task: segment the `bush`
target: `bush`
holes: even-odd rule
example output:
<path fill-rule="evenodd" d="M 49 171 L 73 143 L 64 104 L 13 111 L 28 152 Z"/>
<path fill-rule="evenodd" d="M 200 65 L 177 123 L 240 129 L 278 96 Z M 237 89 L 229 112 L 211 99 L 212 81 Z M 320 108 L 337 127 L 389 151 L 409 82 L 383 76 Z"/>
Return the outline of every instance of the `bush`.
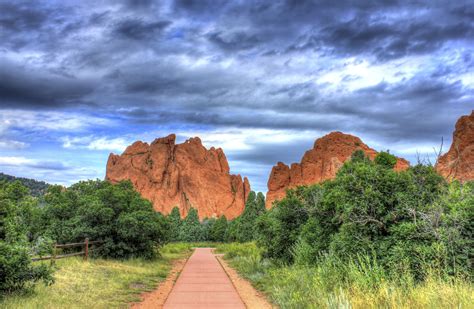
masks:
<path fill-rule="evenodd" d="M 314 186 L 296 188 L 287 192 L 287 196 L 257 221 L 258 235 L 258 244 L 264 248 L 266 256 L 286 262 L 294 261 L 300 265 L 312 265 L 320 263 L 321 256 L 328 255 L 338 259 L 351 261 L 360 254 L 374 257 L 379 265 L 395 276 L 399 273 L 409 271 L 419 280 L 427 276 L 426 270 L 434 268 L 446 275 L 450 275 L 461 272 L 465 275 L 472 273 L 472 267 L 473 193 L 470 183 L 462 185 L 454 183 L 449 187 L 443 178 L 434 171 L 433 167 L 418 165 L 400 173 L 392 170 L 397 158 L 382 152 L 376 158 L 375 162 L 371 162 L 361 153 L 354 153 L 351 161 L 346 162 L 338 172 L 336 178 Z"/>
<path fill-rule="evenodd" d="M 100 240 L 104 242 L 94 254 L 106 257 L 121 258 L 136 257 L 140 256 L 149 258 L 154 256 L 157 248 L 165 243 L 169 236 L 169 229 L 167 220 L 159 213 L 155 212 L 150 202 L 144 199 L 134 190 L 132 185 L 129 181 L 121 182 L 115 185 L 109 182 L 96 180 L 80 182 L 67 189 L 56 186 L 51 186 L 45 198 L 47 204 L 44 209 L 43 220 L 46 226 L 45 235 L 60 243 L 79 242 L 87 238 L 91 240 Z"/>
<path fill-rule="evenodd" d="M 383 151 L 377 154 L 374 160 L 374 163 L 380 166 L 382 166 L 389 169 L 393 169 L 395 166 L 397 162 L 397 158 L 389 153 L 387 150 L 387 152 L 383 152 Z"/>
<path fill-rule="evenodd" d="M 37 281 L 41 280 L 47 284 L 52 283 L 51 271 L 46 265 L 32 265 L 30 255 L 30 248 L 27 239 L 27 234 L 28 228 L 25 223 L 25 218 L 29 217 L 24 211 L 30 209 L 35 200 L 28 196 L 28 190 L 18 182 L 8 183 L 1 181 L 0 184 L 0 292 L 9 292 L 27 287 Z"/>
<path fill-rule="evenodd" d="M 276 203 L 274 207 L 263 215 L 258 218 L 256 226 L 257 230 L 257 244 L 265 249 L 265 256 L 278 259 L 287 262 L 291 262 L 293 258 L 291 253 L 291 249 L 298 239 L 302 226 L 306 221 L 308 217 L 307 210 L 303 207 L 303 203 L 290 190 L 286 198 Z"/>

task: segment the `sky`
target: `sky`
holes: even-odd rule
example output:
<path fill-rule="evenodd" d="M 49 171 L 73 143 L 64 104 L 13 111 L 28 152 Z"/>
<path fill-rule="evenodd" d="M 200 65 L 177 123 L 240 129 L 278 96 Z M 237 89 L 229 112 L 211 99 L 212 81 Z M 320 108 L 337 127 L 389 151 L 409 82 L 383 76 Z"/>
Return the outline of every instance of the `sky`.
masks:
<path fill-rule="evenodd" d="M 265 192 L 270 169 L 278 162 L 299 162 L 305 151 L 313 147 L 314 140 L 332 131 L 340 131 L 356 135 L 372 148 L 386 150 L 416 163 L 418 158 L 431 158 L 444 138 L 444 151 L 448 150 L 456 120 L 474 110 L 474 1 L 399 1 L 393 0 L 331 1 L 234 1 L 230 0 L 130 1 L 40 1 L 0 0 L 0 172 L 66 185 L 87 179 L 103 178 L 109 152 L 120 153 L 135 140 L 149 141 L 176 132 L 178 143 L 198 135 L 206 147 L 223 147 L 232 171 L 248 177 L 254 190 Z"/>

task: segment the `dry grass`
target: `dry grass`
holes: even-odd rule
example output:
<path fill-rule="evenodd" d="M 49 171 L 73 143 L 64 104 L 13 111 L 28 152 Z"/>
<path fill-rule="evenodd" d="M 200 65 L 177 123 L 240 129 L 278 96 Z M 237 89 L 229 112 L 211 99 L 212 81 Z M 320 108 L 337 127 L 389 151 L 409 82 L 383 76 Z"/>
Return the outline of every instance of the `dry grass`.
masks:
<path fill-rule="evenodd" d="M 127 308 L 130 302 L 138 301 L 142 292 L 154 289 L 160 281 L 165 279 L 171 267 L 171 262 L 177 258 L 181 258 L 190 253 L 192 244 L 169 244 L 160 250 L 163 256 L 154 260 L 133 259 L 124 261 L 97 259 L 93 259 L 84 263 L 81 258 L 74 258 L 64 259 L 57 262 L 57 270 L 54 275 L 55 283 L 49 287 L 39 284 L 31 291 L 25 293 L 8 295 L 0 302 L 0 308 Z"/>

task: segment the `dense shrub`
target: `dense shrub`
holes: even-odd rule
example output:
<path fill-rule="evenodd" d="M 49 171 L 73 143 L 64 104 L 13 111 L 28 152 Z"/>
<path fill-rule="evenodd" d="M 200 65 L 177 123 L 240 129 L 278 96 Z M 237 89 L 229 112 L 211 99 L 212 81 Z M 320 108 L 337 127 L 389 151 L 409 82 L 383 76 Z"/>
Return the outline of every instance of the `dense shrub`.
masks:
<path fill-rule="evenodd" d="M 345 163 L 334 180 L 327 181 L 322 184 L 290 190 L 285 198 L 275 204 L 274 208 L 260 218 L 257 225 L 259 233 L 258 244 L 264 248 L 266 256 L 288 262 L 294 260 L 300 264 L 314 264 L 319 262 L 321 256 L 332 256 L 337 259 L 350 261 L 361 254 L 374 257 L 379 265 L 393 274 L 409 271 L 418 279 L 426 276 L 426 269 L 433 267 L 448 274 L 459 272 L 469 274 L 472 270 L 473 197 L 472 184 L 461 185 L 455 182 L 449 187 L 442 177 L 430 166 L 417 165 L 402 172 L 396 172 L 392 169 L 397 159 L 388 153 L 381 152 L 372 163 L 363 153 L 355 152 L 351 161 Z"/>
<path fill-rule="evenodd" d="M 18 182 L 8 183 L 0 180 L 0 292 L 7 292 L 23 288 L 37 281 L 41 280 L 47 283 L 52 282 L 51 272 L 49 268 L 44 265 L 33 265 L 31 262 L 29 245 L 27 239 L 28 227 L 25 220 L 29 217 L 28 212 L 35 203 L 34 199 L 28 196 L 28 190 Z"/>
<path fill-rule="evenodd" d="M 298 239 L 302 226 L 306 221 L 308 217 L 307 211 L 303 206 L 302 202 L 290 191 L 287 197 L 276 204 L 278 205 L 258 218 L 256 226 L 258 234 L 257 243 L 266 249 L 266 256 L 279 259 L 288 262 L 292 261 L 292 255 L 290 250 Z"/>
<path fill-rule="evenodd" d="M 397 158 L 389 153 L 387 150 L 387 152 L 383 152 L 383 151 L 379 153 L 378 153 L 375 158 L 374 161 L 375 164 L 382 166 L 386 168 L 393 169 L 395 166 L 397 162 Z"/>
<path fill-rule="evenodd" d="M 167 221 L 161 214 L 154 211 L 150 202 L 142 198 L 133 188 L 132 184 L 128 181 L 119 183 L 115 185 L 109 182 L 96 180 L 76 183 L 67 189 L 57 186 L 50 187 L 45 198 L 47 204 L 44 209 L 43 221 L 46 227 L 45 235 L 61 243 L 83 241 L 86 237 L 92 240 L 100 240 L 104 242 L 95 253 L 101 256 L 123 258 L 134 256 L 151 257 L 155 255 L 155 249 L 167 240 L 169 231 Z"/>

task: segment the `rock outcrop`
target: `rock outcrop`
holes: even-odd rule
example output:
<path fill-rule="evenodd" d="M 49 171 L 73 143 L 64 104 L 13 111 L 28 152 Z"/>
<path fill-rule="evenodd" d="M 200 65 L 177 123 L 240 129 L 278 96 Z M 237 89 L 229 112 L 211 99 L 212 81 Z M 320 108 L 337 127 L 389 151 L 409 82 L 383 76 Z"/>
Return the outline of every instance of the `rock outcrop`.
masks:
<path fill-rule="evenodd" d="M 452 144 L 448 152 L 441 156 L 438 160 L 436 167 L 437 171 L 448 180 L 458 180 L 463 181 L 474 180 L 474 111 L 472 111 L 470 115 L 463 116 L 457 121 L 453 135 Z"/>
<path fill-rule="evenodd" d="M 328 179 L 334 178 L 337 172 L 346 160 L 350 158 L 353 152 L 359 149 L 364 151 L 371 159 L 374 159 L 377 153 L 375 150 L 370 148 L 357 137 L 339 132 L 333 132 L 315 141 L 313 149 L 306 151 L 302 159 L 301 163 L 293 163 L 290 167 L 280 161 L 273 168 L 269 177 L 268 184 L 268 191 L 266 197 L 266 207 L 271 208 L 273 201 L 281 199 L 285 196 L 287 189 L 302 185 L 306 185 L 318 183 Z M 403 170 L 409 168 L 409 163 L 404 159 L 399 158 L 394 169 L 397 170 Z"/>
<path fill-rule="evenodd" d="M 107 165 L 106 179 L 112 182 L 116 182 L 129 179 L 140 194 L 152 202 L 155 210 L 165 214 L 170 213 L 173 207 L 178 206 L 183 217 L 191 207 L 197 208 L 200 218 L 226 216 L 229 220 L 241 214 L 245 206 L 245 201 L 250 191 L 250 186 L 247 178 L 242 179 L 241 175 L 231 175 L 226 157 L 222 149 L 213 147 L 209 150 L 204 147 L 198 137 L 192 138 L 181 144 L 175 144 L 176 135 L 172 134 L 166 137 L 157 139 L 150 144 L 138 141 L 127 148 L 122 155 L 110 154 Z"/>

